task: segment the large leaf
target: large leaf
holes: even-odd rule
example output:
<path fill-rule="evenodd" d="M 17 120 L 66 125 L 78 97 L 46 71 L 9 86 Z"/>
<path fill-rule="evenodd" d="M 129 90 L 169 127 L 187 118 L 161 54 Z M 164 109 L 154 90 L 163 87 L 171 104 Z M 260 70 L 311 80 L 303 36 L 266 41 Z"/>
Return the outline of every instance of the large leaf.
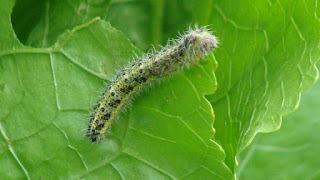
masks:
<path fill-rule="evenodd" d="M 239 179 L 320 179 L 320 173 L 319 169 L 320 165 L 320 158 L 318 158 L 320 151 L 320 120 L 319 122 L 320 113 L 319 109 L 320 105 L 320 82 L 317 82 L 316 85 L 306 92 L 302 94 L 302 98 L 301 105 L 297 111 L 291 115 L 285 117 L 281 129 L 275 133 L 267 134 L 259 134 L 254 140 L 251 146 L 240 155 L 240 165 L 238 171 L 238 175 Z"/>
<path fill-rule="evenodd" d="M 232 169 L 235 164 L 235 156 L 247 146 L 258 132 L 270 132 L 280 128 L 282 116 L 291 112 L 299 106 L 300 93 L 314 83 L 317 76 L 317 69 L 315 65 L 320 56 L 319 46 L 320 32 L 320 22 L 316 15 L 320 13 L 314 1 L 267 1 L 222 1 L 214 5 L 209 21 L 215 24 L 216 33 L 221 40 L 221 49 L 215 54 L 220 66 L 216 73 L 218 81 L 218 90 L 214 95 L 209 97 L 216 114 L 214 126 L 217 131 L 216 138 L 224 148 L 227 156 L 226 163 Z"/>
<path fill-rule="evenodd" d="M 0 130 L 1 134 L 0 143 L 0 162 L 1 166 L 0 173 L 2 178 L 9 179 L 54 179 L 58 178 L 67 179 L 91 178 L 130 179 L 193 179 L 199 177 L 210 179 L 232 179 L 233 175 L 224 163 L 225 154 L 219 145 L 211 139 L 214 133 L 212 126 L 214 115 L 210 104 L 203 95 L 215 93 L 216 81 L 213 71 L 217 67 L 213 56 L 202 62 L 199 68 L 192 67 L 175 74 L 171 78 L 167 78 L 140 94 L 131 105 L 127 113 L 123 113 L 117 123 L 113 125 L 111 131 L 103 142 L 92 144 L 84 136 L 88 120 L 87 116 L 104 88 L 104 81 L 108 82 L 119 67 L 127 64 L 134 52 L 140 54 L 138 50 L 119 32 L 113 28 L 107 23 L 97 18 L 61 35 L 57 43 L 49 48 L 32 48 L 23 46 L 16 38 L 11 28 L 10 15 L 14 2 L 1 0 L 0 27 L 0 110 Z"/>

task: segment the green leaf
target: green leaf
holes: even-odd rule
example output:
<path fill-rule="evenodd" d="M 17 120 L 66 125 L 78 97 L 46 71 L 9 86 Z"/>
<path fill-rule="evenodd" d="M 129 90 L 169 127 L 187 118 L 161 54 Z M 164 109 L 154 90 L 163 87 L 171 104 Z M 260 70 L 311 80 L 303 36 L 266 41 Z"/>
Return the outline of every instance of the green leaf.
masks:
<path fill-rule="evenodd" d="M 315 65 L 320 56 L 319 46 L 320 32 L 319 10 L 313 1 L 296 1 L 222 1 L 214 4 L 209 21 L 215 25 L 216 35 L 220 37 L 221 45 L 215 56 L 220 64 L 216 72 L 218 87 L 216 94 L 208 97 L 214 109 L 216 116 L 214 126 L 217 131 L 216 139 L 226 151 L 226 163 L 232 170 L 237 164 L 234 157 L 250 144 L 256 134 L 260 132 L 270 132 L 280 128 L 282 116 L 290 113 L 298 107 L 301 92 L 309 87 L 315 82 L 317 75 L 317 69 Z"/>
<path fill-rule="evenodd" d="M 238 171 L 238 175 L 239 179 L 320 179 L 320 173 L 319 169 L 320 165 L 320 159 L 316 157 L 320 154 L 320 138 L 319 134 L 320 130 L 320 123 L 319 121 L 320 113 L 319 109 L 320 105 L 320 82 L 318 82 L 311 89 L 303 93 L 300 108 L 294 113 L 285 117 L 281 129 L 275 133 L 267 134 L 259 134 L 248 148 L 244 152 L 240 154 L 240 165 Z M 263 174 L 268 174 L 268 176 L 260 176 Z"/>
<path fill-rule="evenodd" d="M 109 24 L 97 18 L 62 34 L 54 46 L 47 48 L 33 48 L 24 46 L 18 42 L 11 27 L 10 14 L 14 2 L 2 0 L 1 4 L 0 25 L 0 130 L 0 162 L 1 166 L 0 173 L 4 179 L 64 179 L 95 178 L 106 179 L 196 179 L 200 177 L 207 179 L 233 179 L 232 173 L 224 163 L 225 154 L 223 150 L 212 138 L 214 131 L 212 127 L 214 116 L 211 105 L 203 96 L 214 93 L 216 86 L 216 79 L 213 72 L 217 66 L 213 55 L 201 64 L 199 68 L 192 67 L 181 71 L 142 92 L 129 107 L 127 113 L 122 113 L 117 123 L 113 124 L 111 131 L 102 143 L 90 143 L 84 136 L 90 110 L 95 104 L 105 87 L 104 82 L 108 82 L 120 66 L 124 66 L 131 59 L 134 53 L 141 54 L 123 35 Z"/>

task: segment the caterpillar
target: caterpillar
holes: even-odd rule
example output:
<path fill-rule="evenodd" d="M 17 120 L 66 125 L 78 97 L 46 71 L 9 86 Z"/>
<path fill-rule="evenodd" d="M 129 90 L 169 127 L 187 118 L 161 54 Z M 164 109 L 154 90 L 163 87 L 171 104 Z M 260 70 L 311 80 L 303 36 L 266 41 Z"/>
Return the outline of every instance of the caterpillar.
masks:
<path fill-rule="evenodd" d="M 218 46 L 218 39 L 205 27 L 191 29 L 177 39 L 172 41 L 171 45 L 169 44 L 160 51 L 152 53 L 147 53 L 133 62 L 127 67 L 123 68 L 107 86 L 105 91 L 95 107 L 93 112 L 90 116 L 89 124 L 86 133 L 86 135 L 91 142 L 102 141 L 104 138 L 105 134 L 119 114 L 122 108 L 131 100 L 133 95 L 140 91 L 144 87 L 161 78 L 169 75 L 177 71 L 182 67 L 190 63 L 198 67 L 198 63 L 199 59 L 205 59 L 211 51 L 212 51 Z"/>

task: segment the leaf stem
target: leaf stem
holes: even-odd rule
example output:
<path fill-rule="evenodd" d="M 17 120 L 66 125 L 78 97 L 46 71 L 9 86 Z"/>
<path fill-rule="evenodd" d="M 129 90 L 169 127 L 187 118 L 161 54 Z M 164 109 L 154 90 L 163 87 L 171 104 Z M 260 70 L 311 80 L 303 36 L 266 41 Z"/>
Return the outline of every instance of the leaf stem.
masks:
<path fill-rule="evenodd" d="M 154 45 L 155 49 L 158 49 L 161 42 L 162 32 L 163 17 L 163 13 L 164 1 L 154 0 L 152 0 L 151 3 L 152 10 L 151 25 L 151 36 L 152 42 Z"/>

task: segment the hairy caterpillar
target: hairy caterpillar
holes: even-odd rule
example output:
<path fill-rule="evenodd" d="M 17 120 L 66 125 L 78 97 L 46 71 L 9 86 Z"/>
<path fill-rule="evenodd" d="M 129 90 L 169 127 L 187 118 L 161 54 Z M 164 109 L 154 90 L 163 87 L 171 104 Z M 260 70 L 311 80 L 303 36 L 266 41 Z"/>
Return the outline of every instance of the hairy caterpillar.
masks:
<path fill-rule="evenodd" d="M 129 66 L 121 70 L 112 82 L 108 84 L 107 88 L 98 102 L 90 118 L 90 120 L 86 134 L 90 141 L 94 142 L 103 140 L 105 134 L 120 111 L 127 103 L 131 99 L 133 95 L 147 85 L 160 78 L 168 75 L 178 70 L 189 63 L 198 66 L 198 60 L 203 59 L 212 51 L 216 48 L 218 43 L 217 38 L 210 33 L 206 28 L 202 27 L 203 28 L 197 28 L 189 31 L 178 39 L 174 41 L 173 45 L 168 45 L 158 52 L 153 53 L 149 53 L 136 60 Z"/>

